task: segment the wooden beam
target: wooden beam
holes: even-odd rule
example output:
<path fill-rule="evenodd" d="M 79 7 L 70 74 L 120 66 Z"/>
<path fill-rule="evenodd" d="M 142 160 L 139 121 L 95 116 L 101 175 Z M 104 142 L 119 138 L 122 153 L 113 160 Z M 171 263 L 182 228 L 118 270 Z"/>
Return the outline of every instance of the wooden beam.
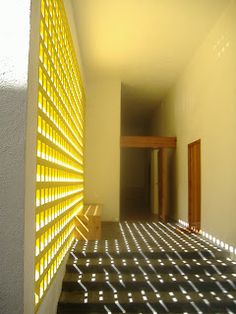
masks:
<path fill-rule="evenodd" d="M 176 148 L 176 137 L 167 137 L 147 136 L 121 136 L 120 142 L 120 146 L 124 148 Z"/>

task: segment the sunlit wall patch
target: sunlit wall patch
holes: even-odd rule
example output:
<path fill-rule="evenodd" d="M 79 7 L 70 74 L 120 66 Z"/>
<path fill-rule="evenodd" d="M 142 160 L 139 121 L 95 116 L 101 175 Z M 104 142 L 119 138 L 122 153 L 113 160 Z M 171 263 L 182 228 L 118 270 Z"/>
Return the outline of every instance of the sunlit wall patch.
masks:
<path fill-rule="evenodd" d="M 230 245 L 219 239 L 218 239 L 214 236 L 205 231 L 201 230 L 199 232 L 201 235 L 215 246 L 218 248 L 224 249 L 225 250 L 232 254 L 234 257 L 235 259 L 236 257 L 236 249 L 234 246 Z M 178 222 L 181 226 L 186 227 L 190 226 L 188 224 L 188 223 L 179 219 Z"/>
<path fill-rule="evenodd" d="M 39 57 L 38 76 L 38 101 L 36 167 L 35 224 L 36 239 L 35 248 L 35 303 L 36 309 L 44 296 L 62 261 L 70 247 L 74 238 L 73 232 L 74 228 L 74 216 L 83 208 L 84 172 L 83 162 L 84 140 L 84 94 L 75 52 L 62 0 L 41 0 Z"/>

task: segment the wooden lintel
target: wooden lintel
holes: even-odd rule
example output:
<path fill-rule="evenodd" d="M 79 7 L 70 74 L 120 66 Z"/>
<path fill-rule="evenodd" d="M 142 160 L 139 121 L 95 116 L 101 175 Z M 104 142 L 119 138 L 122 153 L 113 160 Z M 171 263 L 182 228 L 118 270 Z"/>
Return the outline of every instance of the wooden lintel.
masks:
<path fill-rule="evenodd" d="M 176 137 L 167 137 L 147 136 L 121 136 L 120 145 L 124 148 L 176 148 Z"/>

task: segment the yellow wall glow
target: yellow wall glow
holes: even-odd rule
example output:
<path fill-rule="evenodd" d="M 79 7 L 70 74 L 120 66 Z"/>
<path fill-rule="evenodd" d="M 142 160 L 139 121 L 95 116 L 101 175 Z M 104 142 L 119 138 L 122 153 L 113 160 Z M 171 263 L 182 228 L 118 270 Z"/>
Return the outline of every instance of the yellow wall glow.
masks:
<path fill-rule="evenodd" d="M 36 234 L 35 253 L 35 301 L 36 309 L 41 301 L 70 246 L 74 238 L 73 233 L 74 226 L 73 218 L 83 207 L 83 192 L 84 188 L 83 167 L 83 161 L 84 107 L 84 95 L 78 66 L 71 36 L 62 0 L 41 0 L 40 33 L 39 60 L 38 110 L 37 139 L 36 191 L 35 230 Z"/>
<path fill-rule="evenodd" d="M 157 108 L 152 125 L 154 134 L 169 136 L 177 136 L 176 162 L 177 216 L 174 218 L 186 221 L 188 216 L 188 144 L 200 138 L 201 142 L 201 179 L 202 183 L 201 192 L 202 196 L 201 213 L 201 228 L 230 245 L 236 247 L 236 236 L 235 229 L 236 213 L 235 209 L 236 197 L 235 189 L 236 173 L 235 159 L 236 153 L 235 141 L 236 129 L 236 91 L 235 87 L 236 75 L 236 32 L 236 5 L 234 0 L 212 29 L 205 40 L 196 52 L 189 64 L 171 89 L 161 105 Z M 173 171 L 171 177 L 173 181 L 175 171 Z"/>

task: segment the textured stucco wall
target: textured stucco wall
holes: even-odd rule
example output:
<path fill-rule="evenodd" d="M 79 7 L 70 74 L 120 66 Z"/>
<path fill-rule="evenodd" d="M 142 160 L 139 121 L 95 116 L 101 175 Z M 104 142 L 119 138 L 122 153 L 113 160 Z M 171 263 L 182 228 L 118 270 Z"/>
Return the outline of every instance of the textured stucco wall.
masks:
<path fill-rule="evenodd" d="M 0 288 L 0 313 L 22 313 L 23 299 L 23 275 L 24 223 L 23 219 L 24 213 L 24 126 L 25 114 L 26 94 L 24 90 L 19 90 L 11 88 L 4 88 L 1 84 L 0 91 L 0 136 L 1 140 L 0 149 L 0 238 L 1 273 Z"/>
<path fill-rule="evenodd" d="M 25 129 L 27 98 L 28 65 L 30 16 L 30 0 L 0 1 L 0 102 L 0 313 L 8 314 L 23 313 L 23 307 L 24 245 L 24 184 L 25 142 Z"/>

